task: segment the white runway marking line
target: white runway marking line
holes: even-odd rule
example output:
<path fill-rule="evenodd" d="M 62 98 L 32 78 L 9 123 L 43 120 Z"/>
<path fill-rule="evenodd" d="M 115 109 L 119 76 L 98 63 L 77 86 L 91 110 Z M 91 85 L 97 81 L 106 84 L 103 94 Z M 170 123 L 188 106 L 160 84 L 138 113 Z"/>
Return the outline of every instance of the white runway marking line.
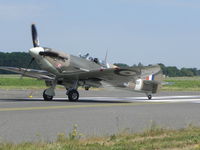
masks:
<path fill-rule="evenodd" d="M 147 97 L 81 97 L 80 100 L 81 103 L 81 100 L 92 100 L 90 101 L 94 100 L 95 102 L 95 100 L 100 102 L 105 101 L 112 101 L 129 102 L 164 102 L 168 103 L 181 102 L 200 103 L 200 94 L 199 96 L 197 95 L 193 96 L 189 95 L 191 96 L 156 96 L 151 99 L 153 100 L 148 100 Z M 33 100 L 31 99 L 43 100 L 43 98 L 27 98 L 23 100 Z M 65 98 L 55 98 L 55 102 L 57 100 L 68 100 Z"/>
<path fill-rule="evenodd" d="M 185 102 L 196 103 L 200 103 L 200 96 L 161 96 L 159 97 L 153 97 L 152 100 L 148 100 L 147 97 L 84 97 L 80 99 L 83 100 L 92 100 L 107 101 L 105 100 L 110 101 L 108 100 L 115 101 L 122 101 L 139 102 L 171 102 L 169 103 L 178 102 Z"/>

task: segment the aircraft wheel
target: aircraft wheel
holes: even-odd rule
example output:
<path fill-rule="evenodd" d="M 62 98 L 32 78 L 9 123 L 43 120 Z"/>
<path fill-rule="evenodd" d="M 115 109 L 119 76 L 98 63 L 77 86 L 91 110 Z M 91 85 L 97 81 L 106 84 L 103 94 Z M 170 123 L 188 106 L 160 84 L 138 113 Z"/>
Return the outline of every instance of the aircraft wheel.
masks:
<path fill-rule="evenodd" d="M 47 101 L 51 101 L 53 98 L 53 96 L 48 96 L 50 95 L 45 94 L 46 90 L 44 90 L 43 95 L 44 100 Z"/>
<path fill-rule="evenodd" d="M 147 96 L 150 101 L 152 99 L 152 95 L 149 95 Z"/>
<path fill-rule="evenodd" d="M 68 97 L 69 101 L 74 101 L 72 102 L 78 101 L 79 97 L 79 94 L 77 90 L 73 89 L 68 92 Z"/>

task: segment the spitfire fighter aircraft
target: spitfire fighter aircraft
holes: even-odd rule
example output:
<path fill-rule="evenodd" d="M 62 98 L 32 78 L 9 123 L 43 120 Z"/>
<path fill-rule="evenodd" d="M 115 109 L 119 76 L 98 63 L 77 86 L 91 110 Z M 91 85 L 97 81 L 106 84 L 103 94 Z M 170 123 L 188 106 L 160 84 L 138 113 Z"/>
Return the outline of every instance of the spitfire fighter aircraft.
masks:
<path fill-rule="evenodd" d="M 111 64 L 109 64 L 105 61 L 100 61 L 96 58 L 89 57 L 89 53 L 83 56 L 75 56 L 61 52 L 55 50 L 50 48 L 40 46 L 36 28 L 34 24 L 31 25 L 33 45 L 34 47 L 29 50 L 29 52 L 32 57 L 32 59 L 27 67 L 28 68 L 0 67 L 0 69 L 10 71 L 21 74 L 23 76 L 25 76 L 44 80 L 46 84 L 49 88 L 43 91 L 43 96 L 44 100 L 48 101 L 52 100 L 55 95 L 55 89 L 56 85 L 61 85 L 65 87 L 67 91 L 66 94 L 68 97 L 69 101 L 78 101 L 79 97 L 78 87 L 82 86 L 85 90 L 89 90 L 92 86 L 97 88 L 102 87 L 112 87 L 127 90 L 144 93 L 147 95 L 148 99 L 151 99 L 153 94 L 158 92 L 161 86 L 162 72 L 159 65 L 155 65 L 144 67 L 131 67 L 121 68 Z M 30 65 L 34 60 L 36 61 L 42 70 L 28 69 Z"/>

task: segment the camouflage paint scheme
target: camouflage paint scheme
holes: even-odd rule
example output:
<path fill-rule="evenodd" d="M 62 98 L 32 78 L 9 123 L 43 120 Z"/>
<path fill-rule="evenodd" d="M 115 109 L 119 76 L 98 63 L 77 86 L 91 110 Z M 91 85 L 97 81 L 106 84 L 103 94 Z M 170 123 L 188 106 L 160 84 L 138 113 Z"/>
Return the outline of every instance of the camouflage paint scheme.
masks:
<path fill-rule="evenodd" d="M 67 90 L 74 89 L 76 90 L 79 86 L 85 87 L 86 91 L 91 87 L 112 87 L 139 92 L 145 93 L 150 99 L 152 94 L 158 92 L 161 87 L 162 75 L 161 69 L 159 65 L 155 65 L 144 67 L 132 67 L 120 68 L 114 65 L 109 64 L 105 61 L 99 61 L 98 58 L 88 58 L 88 56 L 75 56 L 49 48 L 45 47 L 40 47 L 35 25 L 32 25 L 32 31 L 33 43 L 34 47 L 29 50 L 30 55 L 33 57 L 31 61 L 35 60 L 38 64 L 40 66 L 41 70 L 30 69 L 10 67 L 0 67 L 0 69 L 15 72 L 23 75 L 24 76 L 45 80 L 47 86 L 51 86 L 46 92 L 47 95 L 54 96 L 55 92 L 54 91 L 56 84 L 63 85 Z"/>

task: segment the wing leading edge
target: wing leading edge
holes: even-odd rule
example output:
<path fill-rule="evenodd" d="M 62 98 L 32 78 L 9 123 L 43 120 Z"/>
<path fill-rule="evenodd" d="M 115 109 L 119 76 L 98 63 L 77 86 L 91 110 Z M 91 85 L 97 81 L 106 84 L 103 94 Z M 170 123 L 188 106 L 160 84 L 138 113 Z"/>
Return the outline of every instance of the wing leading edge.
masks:
<path fill-rule="evenodd" d="M 25 76 L 39 79 L 48 80 L 54 80 L 55 76 L 46 71 L 42 70 L 30 69 L 21 68 L 13 67 L 7 67 L 1 66 L 0 69 L 2 70 L 14 72 L 19 74 L 23 74 L 23 76 Z"/>

